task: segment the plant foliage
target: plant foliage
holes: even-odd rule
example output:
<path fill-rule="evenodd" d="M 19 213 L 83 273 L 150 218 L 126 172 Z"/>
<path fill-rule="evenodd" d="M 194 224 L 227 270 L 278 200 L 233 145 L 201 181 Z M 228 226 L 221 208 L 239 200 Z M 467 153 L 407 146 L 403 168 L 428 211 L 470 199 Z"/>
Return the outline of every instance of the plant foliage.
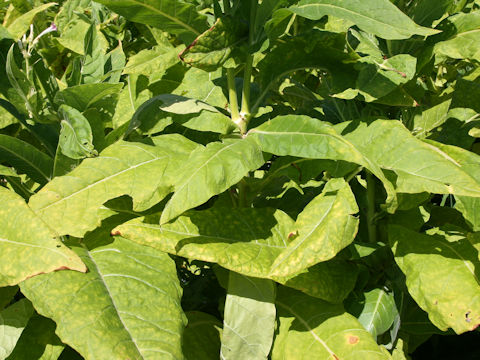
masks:
<path fill-rule="evenodd" d="M 480 102 L 480 2 L 476 0 L 363 1 L 349 0 L 63 0 L 55 3 L 39 0 L 5 0 L 0 7 L 0 271 L 0 359 L 18 360 L 95 359 L 373 359 L 406 359 L 431 336 L 471 333 L 480 325 Z"/>

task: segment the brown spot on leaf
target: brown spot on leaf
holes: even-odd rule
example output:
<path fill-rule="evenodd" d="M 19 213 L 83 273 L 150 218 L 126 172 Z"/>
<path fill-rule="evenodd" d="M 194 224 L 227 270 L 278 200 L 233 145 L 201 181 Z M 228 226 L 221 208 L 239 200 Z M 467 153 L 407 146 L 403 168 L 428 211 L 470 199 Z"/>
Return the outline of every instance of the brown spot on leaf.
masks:
<path fill-rule="evenodd" d="M 471 317 L 470 319 L 469 316 L 471 312 L 472 311 L 468 311 L 465 315 L 465 319 L 467 323 L 468 321 L 468 323 L 472 321 Z"/>
<path fill-rule="evenodd" d="M 298 235 L 298 231 L 293 231 L 289 233 L 287 238 L 289 239 L 287 240 L 292 240 L 294 238 Z"/>
<path fill-rule="evenodd" d="M 348 336 L 348 343 L 352 345 L 357 344 L 359 341 L 359 337 L 357 336 L 352 335 Z"/>
<path fill-rule="evenodd" d="M 340 360 L 334 353 L 333 356 L 335 360 Z"/>
<path fill-rule="evenodd" d="M 112 236 L 120 236 L 122 235 L 120 231 L 118 230 L 112 230 L 111 235 Z"/>
<path fill-rule="evenodd" d="M 438 300 L 435 300 L 434 303 L 434 305 L 438 305 Z"/>

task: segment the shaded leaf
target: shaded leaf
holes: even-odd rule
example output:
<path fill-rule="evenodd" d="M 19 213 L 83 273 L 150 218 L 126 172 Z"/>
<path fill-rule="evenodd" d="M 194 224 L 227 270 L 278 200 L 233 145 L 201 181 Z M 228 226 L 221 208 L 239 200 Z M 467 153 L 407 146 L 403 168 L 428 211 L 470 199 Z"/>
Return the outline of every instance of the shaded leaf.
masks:
<path fill-rule="evenodd" d="M 20 196 L 0 186 L 0 195 L 2 206 L 0 213 L 0 287 L 14 285 L 30 277 L 43 273 L 51 272 L 56 270 L 69 269 L 86 272 L 85 266 L 76 255 L 58 240 L 54 238 L 53 231 L 31 211 Z"/>
<path fill-rule="evenodd" d="M 464 218 L 470 225 L 474 231 L 480 231 L 480 212 L 477 210 L 480 209 L 480 198 L 475 198 L 469 197 L 459 196 L 455 197 L 456 201 L 455 208 L 462 213 Z"/>
<path fill-rule="evenodd" d="M 71 245 L 74 250 L 85 262 L 90 270 L 86 275 L 66 271 L 37 277 L 22 283 L 21 288 L 23 294 L 30 299 L 39 313 L 54 320 L 57 324 L 56 332 L 63 341 L 71 346 L 85 358 L 118 359 L 158 359 L 159 355 L 174 358 L 181 358 L 181 335 L 186 321 L 180 303 L 182 291 L 177 278 L 175 265 L 168 255 L 150 248 L 141 246 L 121 238 L 110 240 L 109 236 L 101 233 L 94 233 L 82 242 L 72 241 Z M 53 295 L 57 301 L 50 301 Z"/>
<path fill-rule="evenodd" d="M 275 340 L 272 355 L 272 360 L 283 359 L 346 359 L 364 360 L 367 355 L 369 360 L 386 359 L 391 359 L 388 353 L 383 352 L 370 335 L 353 316 L 345 312 L 342 306 L 329 304 L 321 300 L 313 298 L 287 288 L 281 287 L 278 292 L 276 303 L 278 312 L 279 324 L 278 334 Z"/>
<path fill-rule="evenodd" d="M 9 164 L 15 168 L 20 173 L 25 173 L 32 179 L 40 184 L 45 184 L 50 180 L 53 169 L 53 160 L 47 155 L 28 143 L 16 138 L 1 134 L 0 135 L 0 162 L 4 162 Z"/>
<path fill-rule="evenodd" d="M 363 309 L 357 318 L 367 331 L 370 332 L 375 339 L 387 331 L 391 327 L 398 312 L 396 308 L 395 301 L 392 293 L 388 293 L 381 289 L 375 289 L 363 294 L 364 298 L 362 301 Z"/>
<path fill-rule="evenodd" d="M 355 198 L 348 184 L 342 179 L 333 179 L 327 183 L 322 193 L 309 203 L 299 215 L 293 228 L 295 233 L 294 238 L 276 259 L 271 268 L 271 275 L 276 276 L 290 276 L 300 272 L 317 263 L 331 259 L 341 250 L 352 242 L 358 230 L 358 218 L 354 217 L 358 210 Z"/>
<path fill-rule="evenodd" d="M 365 32 L 372 33 L 379 37 L 390 40 L 399 39 L 407 39 L 414 35 L 430 36 L 439 32 L 436 30 L 422 27 L 414 23 L 408 16 L 403 13 L 393 4 L 388 0 L 371 0 L 367 3 L 359 2 L 355 0 L 302 0 L 296 5 L 290 7 L 290 10 L 298 15 L 314 20 L 318 20 L 326 15 L 338 17 L 352 22 Z"/>
<path fill-rule="evenodd" d="M 18 286 L 8 286 L 4 287 L 0 287 L 0 310 L 3 310 L 12 300 L 18 291 L 19 290 Z"/>
<path fill-rule="evenodd" d="M 179 54 L 184 48 L 183 46 L 175 48 L 170 46 L 159 45 L 150 49 L 143 50 L 134 55 L 129 58 L 128 62 L 123 71 L 123 74 L 135 74 L 139 75 L 141 74 L 149 77 L 152 82 L 161 77 L 165 72 L 168 69 L 179 62 Z"/>
<path fill-rule="evenodd" d="M 0 312 L 0 332 L 2 335 L 0 338 L 0 358 L 5 359 L 11 354 L 15 347 L 30 318 L 32 315 L 34 310 L 31 303 L 26 299 L 22 299 Z"/>
<path fill-rule="evenodd" d="M 448 235 L 444 234 L 428 235 L 417 233 L 403 227 L 392 225 L 389 229 L 389 237 L 395 256 L 395 260 L 401 269 L 405 273 L 407 286 L 411 295 L 422 309 L 428 312 L 430 320 L 440 329 L 444 331 L 450 327 L 458 334 L 475 329 L 480 323 L 480 285 L 478 279 L 478 271 L 480 264 L 477 252 L 470 242 L 465 238 L 458 240 L 449 239 Z"/>
<path fill-rule="evenodd" d="M 364 166 L 382 181 L 389 197 L 386 202 L 390 204 L 390 209 L 394 209 L 396 205 L 395 193 L 391 182 L 387 179 L 377 163 L 368 157 L 368 152 L 339 134 L 331 124 L 308 117 L 304 116 L 287 115 L 277 117 L 267 122 L 256 128 L 249 131 L 249 136 L 254 137 L 260 144 L 263 151 L 282 156 L 288 155 L 313 159 L 320 159 L 341 160 L 358 164 Z M 344 127 L 347 124 L 342 123 Z"/>
<path fill-rule="evenodd" d="M 275 299 L 276 287 L 274 282 L 270 280 L 253 278 L 230 272 L 227 295 L 225 303 L 224 329 L 223 331 L 220 358 L 226 360 L 230 359 L 247 360 L 267 359 L 273 340 L 276 313 L 275 304 Z"/>
<path fill-rule="evenodd" d="M 222 324 L 218 319 L 211 315 L 196 311 L 186 312 L 188 322 L 183 335 L 183 344 L 182 349 L 186 360 L 210 360 L 216 358 L 220 352 L 222 328 Z"/>
<path fill-rule="evenodd" d="M 29 321 L 18 342 L 14 350 L 7 360 L 57 360 L 64 349 L 66 347 L 55 334 L 56 324 L 51 320 L 35 314 Z"/>

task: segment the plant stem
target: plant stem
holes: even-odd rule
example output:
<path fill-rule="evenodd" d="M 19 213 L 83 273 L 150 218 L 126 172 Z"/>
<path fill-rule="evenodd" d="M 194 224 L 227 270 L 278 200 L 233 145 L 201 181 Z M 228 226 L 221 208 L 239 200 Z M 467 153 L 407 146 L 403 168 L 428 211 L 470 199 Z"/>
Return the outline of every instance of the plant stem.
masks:
<path fill-rule="evenodd" d="M 247 185 L 244 179 L 242 179 L 238 184 L 238 207 L 247 207 Z"/>
<path fill-rule="evenodd" d="M 239 113 L 238 106 L 237 94 L 235 80 L 235 73 L 233 68 L 227 68 L 227 75 L 229 95 L 229 104 L 231 115 L 231 120 L 240 127 L 242 120 Z"/>
<path fill-rule="evenodd" d="M 367 189 L 367 218 L 368 230 L 369 242 L 373 243 L 377 243 L 377 233 L 376 224 L 374 223 L 375 209 L 375 179 L 373 175 L 368 171 L 366 171 Z"/>

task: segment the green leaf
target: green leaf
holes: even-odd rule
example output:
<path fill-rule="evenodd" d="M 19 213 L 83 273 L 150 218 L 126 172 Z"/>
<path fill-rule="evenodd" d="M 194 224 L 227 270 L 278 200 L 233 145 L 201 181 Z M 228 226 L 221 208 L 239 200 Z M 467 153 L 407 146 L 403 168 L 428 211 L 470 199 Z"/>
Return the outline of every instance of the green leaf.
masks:
<path fill-rule="evenodd" d="M 448 117 L 448 111 L 450 107 L 451 100 L 447 100 L 427 109 L 420 109 L 415 115 L 413 119 L 412 131 L 416 136 L 420 138 L 424 138 L 428 136 L 430 132 L 447 121 Z"/>
<path fill-rule="evenodd" d="M 15 346 L 23 331 L 27 325 L 28 321 L 32 315 L 34 310 L 31 303 L 26 299 L 22 299 L 0 312 L 0 332 L 2 335 L 0 338 L 0 358 L 5 359 L 11 354 L 15 347 Z"/>
<path fill-rule="evenodd" d="M 368 157 L 368 152 L 339 134 L 330 123 L 323 122 L 309 117 L 303 116 L 287 115 L 277 117 L 267 122 L 256 128 L 249 131 L 249 136 L 254 137 L 260 144 L 263 151 L 282 156 L 288 155 L 313 159 L 320 159 L 341 160 L 358 164 L 367 168 L 383 183 L 388 195 L 387 204 L 390 204 L 390 209 L 395 209 L 396 204 L 395 193 L 391 182 L 387 179 L 378 165 Z"/>
<path fill-rule="evenodd" d="M 119 95 L 119 99 L 116 106 L 112 120 L 113 128 L 117 129 L 131 120 L 135 112 L 140 106 L 151 98 L 151 92 L 147 89 L 148 81 L 145 77 L 134 75 L 129 75 L 125 86 Z"/>
<path fill-rule="evenodd" d="M 59 139 L 59 145 L 63 154 L 73 159 L 82 159 L 86 157 L 92 157 L 98 154 L 94 149 L 92 131 L 88 121 L 81 112 L 67 105 L 60 105 L 58 112 L 59 116 L 62 118 L 61 125 L 62 126 Z"/>
<path fill-rule="evenodd" d="M 454 239 L 445 234 L 426 235 L 414 232 L 406 228 L 393 225 L 389 227 L 389 239 L 395 256 L 395 260 L 406 276 L 406 282 L 409 292 L 421 308 L 428 312 L 430 320 L 440 329 L 444 331 L 450 327 L 458 334 L 475 329 L 480 323 L 480 285 L 478 279 L 478 271 L 480 263 L 476 250 L 467 238 Z"/>
<path fill-rule="evenodd" d="M 275 299 L 276 287 L 274 282 L 269 280 L 253 278 L 230 272 L 228 287 L 228 291 L 225 303 L 224 332 L 223 330 L 220 358 L 227 360 L 231 359 L 246 360 L 266 360 L 270 352 L 273 340 L 276 313 L 275 304 Z"/>
<path fill-rule="evenodd" d="M 216 358 L 220 352 L 222 328 L 222 324 L 218 319 L 211 315 L 196 311 L 186 312 L 188 322 L 183 335 L 183 344 L 182 349 L 186 360 L 210 360 Z"/>
<path fill-rule="evenodd" d="M 89 109 L 96 109 L 99 111 L 106 111 L 101 108 L 107 104 L 111 104 L 114 103 L 113 108 L 108 110 L 113 114 L 116 98 L 122 89 L 123 84 L 97 83 L 94 84 L 85 84 L 69 87 L 57 93 L 55 97 L 55 102 L 59 105 L 65 104 L 76 109 L 81 112 L 84 112 Z"/>
<path fill-rule="evenodd" d="M 181 214 L 185 211 L 202 204 L 208 200 L 214 195 L 221 193 L 237 183 L 250 171 L 257 170 L 264 162 L 263 155 L 256 142 L 249 139 L 236 140 L 227 139 L 222 143 L 211 143 L 194 151 L 176 175 L 178 180 L 175 184 L 175 190 L 174 194 L 165 207 L 161 217 L 162 225 Z"/>
<path fill-rule="evenodd" d="M 46 184 L 51 178 L 53 166 L 53 160 L 47 155 L 28 143 L 16 138 L 0 134 L 0 162 L 4 162 L 9 164 L 15 168 L 20 173 L 25 173 L 32 179 L 40 184 Z"/>
<path fill-rule="evenodd" d="M 180 303 L 182 291 L 177 278 L 175 265 L 168 255 L 150 248 L 141 246 L 118 237 L 112 241 L 109 236 L 100 232 L 89 237 L 83 242 L 72 241 L 72 248 L 87 264 L 90 272 L 83 274 L 67 271 L 44 275 L 29 280 L 21 284 L 22 293 L 30 299 L 39 313 L 54 320 L 57 324 L 56 332 L 63 341 L 72 347 L 87 359 L 156 359 L 160 357 L 181 358 L 181 335 L 186 322 Z"/>
<path fill-rule="evenodd" d="M 273 278 L 277 281 L 287 286 L 301 291 L 308 295 L 324 300 L 331 303 L 341 303 L 350 293 L 354 289 L 358 273 L 358 269 L 356 265 L 350 262 L 335 258 L 331 260 L 322 262 L 310 267 L 304 272 L 289 278 Z"/>
<path fill-rule="evenodd" d="M 363 307 L 360 314 L 357 317 L 360 322 L 368 332 L 370 332 L 375 339 L 387 331 L 392 325 L 398 313 L 395 303 L 395 300 L 392 293 L 388 293 L 381 289 L 375 289 L 363 294 L 364 298 L 360 300 Z"/>
<path fill-rule="evenodd" d="M 217 19 L 214 25 L 208 30 L 202 34 L 189 46 L 180 54 L 180 58 L 187 64 L 208 71 L 213 71 L 222 66 L 231 56 L 233 51 L 245 44 L 248 37 L 248 27 L 239 19 L 225 16 Z"/>
<path fill-rule="evenodd" d="M 7 360 L 25 360 L 29 359 L 42 360 L 57 360 L 64 349 L 66 347 L 55 334 L 56 324 L 51 320 L 35 314 L 29 321 L 18 342 L 14 350 Z"/>
<path fill-rule="evenodd" d="M 134 55 L 129 58 L 128 62 L 123 71 L 123 74 L 129 74 L 144 75 L 150 78 L 151 83 L 152 82 L 164 75 L 165 71 L 179 62 L 179 53 L 185 48 L 182 46 L 176 47 L 161 45 L 149 49 L 143 50 Z"/>
<path fill-rule="evenodd" d="M 358 230 L 358 219 L 354 216 L 359 210 L 354 196 L 348 184 L 342 179 L 334 179 L 329 181 L 321 194 L 309 203 L 298 217 L 294 227 L 294 238 L 276 259 L 271 268 L 271 275 L 276 276 L 290 276 L 300 272 L 317 263 L 331 259 L 341 250 L 352 242 Z"/>
<path fill-rule="evenodd" d="M 92 24 L 86 33 L 84 45 L 84 51 L 85 55 L 82 60 L 81 75 L 82 82 L 86 84 L 91 83 L 97 83 L 103 80 L 104 76 L 104 68 L 106 57 L 106 52 L 109 44 L 105 37 L 95 24 Z"/>
<path fill-rule="evenodd" d="M 451 194 L 480 197 L 480 187 L 479 178 L 472 175 L 467 167 L 461 165 L 461 159 L 467 160 L 470 156 L 469 163 L 474 160 L 478 163 L 480 157 L 465 150 L 450 146 L 448 151 L 458 152 L 457 156 L 446 153 L 442 145 L 434 142 L 424 142 L 414 137 L 399 121 L 391 120 L 377 120 L 370 123 L 343 123 L 335 126 L 336 130 L 343 135 L 345 139 L 353 144 L 370 159 L 384 169 L 394 172 L 390 177 L 394 182 L 397 192 L 406 193 L 417 193 L 426 192 L 444 194 Z"/>
<path fill-rule="evenodd" d="M 179 166 L 191 150 L 190 143 L 178 135 L 165 135 L 165 143 L 160 140 L 156 146 L 152 146 L 139 143 L 118 142 L 105 149 L 98 157 L 85 160 L 67 176 L 57 177 L 30 199 L 30 207 L 47 222 L 52 225 L 59 234 L 81 236 L 88 230 L 92 230 L 99 224 L 100 218 L 97 212 L 101 205 L 108 200 L 123 195 L 132 196 L 134 209 L 139 211 L 147 209 L 162 200 L 171 190 L 174 180 L 173 176 Z"/>
<path fill-rule="evenodd" d="M 279 288 L 276 302 L 279 320 L 278 334 L 275 339 L 272 355 L 272 360 L 287 359 L 341 359 L 364 360 L 367 355 L 369 360 L 380 360 L 392 359 L 387 353 L 383 352 L 371 336 L 353 316 L 345 312 L 342 305 L 332 305 L 318 299 L 313 298 L 287 288 Z"/>
<path fill-rule="evenodd" d="M 60 37 L 56 38 L 56 39 L 63 47 L 83 56 L 85 53 L 85 38 L 90 28 L 90 24 L 82 17 L 76 15 L 63 27 L 59 24 L 60 33 Z"/>
<path fill-rule="evenodd" d="M 448 26 L 447 30 L 451 35 L 447 40 L 436 43 L 434 47 L 434 53 L 437 55 L 441 55 L 455 59 L 463 59 L 480 60 L 480 50 L 476 45 L 480 40 L 480 12 L 476 11 L 468 14 L 462 13 L 454 15 L 448 18 Z"/>
<path fill-rule="evenodd" d="M 296 5 L 289 7 L 291 11 L 300 16 L 313 20 L 318 20 L 326 15 L 338 17 L 352 22 L 365 32 L 372 33 L 379 37 L 390 40 L 396 40 L 407 39 L 414 35 L 430 36 L 439 32 L 436 30 L 423 27 L 416 24 L 406 15 L 388 0 L 371 0 L 367 3 L 359 2 L 355 0 L 302 0 Z"/>
<path fill-rule="evenodd" d="M 98 2 L 105 5 L 128 20 L 156 27 L 164 31 L 172 33 L 176 35 L 187 44 L 191 42 L 208 28 L 206 16 L 197 12 L 195 5 L 181 0 L 99 0 Z"/>
<path fill-rule="evenodd" d="M 352 66 L 345 63 L 351 62 L 357 57 L 353 54 L 348 54 L 344 52 L 345 44 L 345 35 L 316 30 L 300 36 L 282 39 L 275 43 L 275 47 L 258 63 L 259 73 L 259 81 L 262 91 L 260 98 L 261 100 L 273 84 L 290 73 L 302 69 L 311 68 L 328 70 L 333 77 L 333 87 L 337 93 L 351 85 L 352 81 L 350 78 L 355 73 Z"/>
<path fill-rule="evenodd" d="M 8 32 L 11 34 L 15 41 L 18 41 L 27 31 L 36 15 L 57 4 L 52 2 L 50 3 L 40 5 L 16 18 L 7 28 Z"/>
<path fill-rule="evenodd" d="M 227 209 L 214 207 L 207 210 L 187 212 L 172 222 L 164 225 L 159 225 L 159 216 L 153 216 L 142 219 L 135 219 L 116 227 L 113 231 L 132 241 L 157 248 L 166 252 L 188 258 L 218 263 L 223 267 L 248 276 L 259 277 L 268 277 L 271 265 L 276 257 L 286 246 L 287 237 L 294 224 L 292 219 L 282 211 L 265 208 L 259 209 L 249 208 Z"/>
<path fill-rule="evenodd" d="M 379 99 L 387 95 L 400 86 L 413 79 L 416 71 L 416 58 L 406 54 L 400 54 L 387 59 L 377 58 L 373 56 L 364 57 L 356 64 L 360 71 L 356 83 L 356 89 L 347 89 L 342 93 L 333 95 L 339 98 L 350 99 L 361 94 L 366 102 L 371 102 Z"/>
<path fill-rule="evenodd" d="M 18 286 L 9 286 L 5 287 L 0 287 L 0 310 L 3 310 L 12 300 L 17 293 L 19 289 Z"/>
<path fill-rule="evenodd" d="M 480 231 L 480 212 L 477 210 L 480 209 L 480 198 L 476 198 L 460 196 L 456 196 L 455 199 L 456 199 L 455 208 L 462 213 L 464 218 L 470 224 L 471 228 L 475 231 Z"/>
<path fill-rule="evenodd" d="M 40 274 L 65 269 L 69 269 L 86 272 L 85 266 L 77 256 L 57 239 L 55 239 L 51 229 L 46 226 L 44 222 L 31 211 L 20 196 L 0 186 L 0 195 L 2 206 L 0 213 L 0 287 L 14 285 L 30 277 Z"/>

